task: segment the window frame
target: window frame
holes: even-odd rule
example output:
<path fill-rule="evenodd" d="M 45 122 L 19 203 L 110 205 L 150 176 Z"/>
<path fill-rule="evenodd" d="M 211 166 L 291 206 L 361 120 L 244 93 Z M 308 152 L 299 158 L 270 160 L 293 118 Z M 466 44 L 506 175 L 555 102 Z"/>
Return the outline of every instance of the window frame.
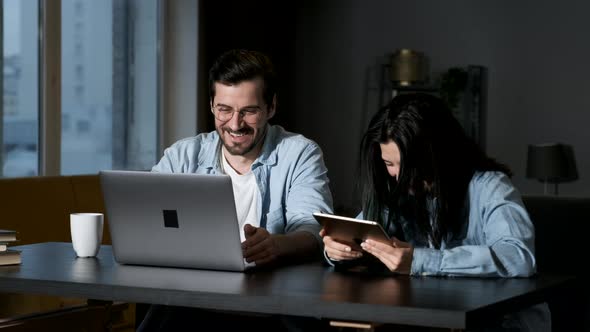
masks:
<path fill-rule="evenodd" d="M 197 21 L 200 15 L 200 3 L 190 0 L 168 1 L 158 0 L 157 61 L 157 96 L 156 161 L 162 154 L 164 149 L 179 138 L 195 135 L 198 129 L 197 120 L 199 118 L 197 105 L 208 97 L 200 93 L 198 82 L 204 83 L 198 77 L 199 65 L 202 64 L 199 52 L 199 25 Z M 61 0 L 38 0 L 38 29 L 39 59 L 38 64 L 39 114 L 38 169 L 37 176 L 57 176 L 61 175 L 61 54 Z M 3 1 L 0 0 L 0 51 L 3 51 Z M 0 121 L 3 121 L 3 105 L 0 103 Z M 3 146 L 2 136 L 3 124 L 0 128 L 0 146 Z M 3 165 L 3 156 L 0 152 L 0 165 Z M 0 89 L 3 85 L 3 77 L 0 77 Z M 0 62 L 3 68 L 3 55 Z"/>
<path fill-rule="evenodd" d="M 38 175 L 43 176 L 55 176 L 60 175 L 61 169 L 61 47 L 61 0 L 39 0 L 39 76 L 39 94 L 40 98 L 39 107 L 39 139 L 38 146 L 39 164 Z"/>

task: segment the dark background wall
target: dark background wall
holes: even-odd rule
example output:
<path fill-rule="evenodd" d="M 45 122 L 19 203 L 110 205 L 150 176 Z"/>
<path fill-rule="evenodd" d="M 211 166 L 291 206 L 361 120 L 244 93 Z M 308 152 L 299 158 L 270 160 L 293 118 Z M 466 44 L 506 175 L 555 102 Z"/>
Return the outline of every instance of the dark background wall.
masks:
<path fill-rule="evenodd" d="M 203 60 L 204 68 L 210 68 L 216 58 L 225 51 L 235 48 L 241 48 L 261 51 L 268 55 L 274 63 L 279 74 L 279 88 L 278 111 L 272 122 L 273 123 L 289 128 L 289 115 L 294 112 L 295 82 L 290 76 L 294 66 L 296 53 L 294 40 L 295 38 L 296 14 L 289 6 L 277 1 L 264 0 L 254 1 L 224 0 L 226 1 L 201 1 L 202 11 L 203 29 L 201 44 L 204 48 Z M 212 115 L 208 120 L 206 128 L 211 131 L 215 128 Z M 208 96 L 208 82 L 202 92 Z M 208 72 L 202 72 L 204 79 L 208 81 Z"/>
<path fill-rule="evenodd" d="M 590 183 L 586 171 L 590 165 L 589 147 L 590 131 L 586 127 L 590 120 L 590 100 L 587 96 L 590 88 L 590 46 L 588 39 L 590 3 L 583 1 L 550 2 L 546 1 L 452 1 L 325 0 L 319 1 L 305 0 L 276 4 L 270 1 L 257 1 L 244 4 L 238 1 L 205 1 L 207 59 L 211 59 L 223 50 L 234 47 L 254 48 L 268 52 L 276 62 L 282 80 L 279 113 L 275 122 L 314 139 L 322 146 L 329 171 L 336 209 L 353 214 L 356 200 L 354 182 L 360 136 L 369 118 L 377 110 L 379 85 L 376 73 L 391 53 L 400 48 L 410 48 L 424 52 L 429 58 L 432 73 L 438 73 L 453 66 L 482 65 L 488 68 L 488 95 L 486 117 L 486 152 L 510 166 L 514 172 L 513 181 L 524 194 L 542 194 L 542 184 L 524 177 L 527 144 L 559 141 L 572 145 L 576 154 L 580 180 L 560 185 L 560 194 L 567 196 L 590 196 Z"/>

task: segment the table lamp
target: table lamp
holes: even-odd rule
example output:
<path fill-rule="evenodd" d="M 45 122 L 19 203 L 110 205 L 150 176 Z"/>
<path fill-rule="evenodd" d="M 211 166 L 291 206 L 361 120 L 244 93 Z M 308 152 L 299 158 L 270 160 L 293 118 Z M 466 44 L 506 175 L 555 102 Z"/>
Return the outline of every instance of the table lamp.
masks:
<path fill-rule="evenodd" d="M 394 85 L 402 87 L 404 86 L 423 85 L 428 81 L 429 71 L 429 62 L 427 56 L 421 52 L 408 49 L 400 49 L 393 53 L 391 57 L 391 67 L 390 78 Z"/>
<path fill-rule="evenodd" d="M 527 178 L 534 178 L 544 183 L 544 194 L 548 195 L 548 184 L 554 184 L 553 194 L 558 196 L 558 184 L 562 182 L 570 182 L 578 179 L 578 174 L 573 149 L 570 145 L 558 143 L 546 143 L 542 144 L 529 145 L 528 148 L 526 174 Z"/>

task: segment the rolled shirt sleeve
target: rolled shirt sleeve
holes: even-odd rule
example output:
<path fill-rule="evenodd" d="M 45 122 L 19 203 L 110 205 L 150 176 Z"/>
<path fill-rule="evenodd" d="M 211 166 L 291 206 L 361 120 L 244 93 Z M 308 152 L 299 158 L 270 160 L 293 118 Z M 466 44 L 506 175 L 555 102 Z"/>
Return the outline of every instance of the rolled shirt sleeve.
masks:
<path fill-rule="evenodd" d="M 314 143 L 306 147 L 298 159 L 287 196 L 286 211 L 287 223 L 285 229 L 286 233 L 297 231 L 307 231 L 313 234 L 321 244 L 323 243 L 319 234 L 321 227 L 312 214 L 316 212 L 332 213 L 332 197 L 330 192 L 326 166 L 324 165 L 323 156 L 320 148 Z"/>

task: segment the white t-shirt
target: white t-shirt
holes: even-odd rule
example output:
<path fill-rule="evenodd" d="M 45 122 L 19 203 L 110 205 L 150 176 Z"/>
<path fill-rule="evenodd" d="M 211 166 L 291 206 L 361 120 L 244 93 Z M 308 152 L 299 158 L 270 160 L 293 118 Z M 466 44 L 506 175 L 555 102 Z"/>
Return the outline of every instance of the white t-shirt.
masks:
<path fill-rule="evenodd" d="M 242 243 L 245 239 L 244 230 L 244 225 L 247 223 L 255 227 L 260 227 L 260 219 L 257 213 L 258 200 L 260 195 L 255 176 L 251 170 L 245 174 L 239 174 L 233 169 L 224 156 L 222 158 L 223 171 L 231 177 L 236 209 L 240 232 L 240 236 Z"/>

